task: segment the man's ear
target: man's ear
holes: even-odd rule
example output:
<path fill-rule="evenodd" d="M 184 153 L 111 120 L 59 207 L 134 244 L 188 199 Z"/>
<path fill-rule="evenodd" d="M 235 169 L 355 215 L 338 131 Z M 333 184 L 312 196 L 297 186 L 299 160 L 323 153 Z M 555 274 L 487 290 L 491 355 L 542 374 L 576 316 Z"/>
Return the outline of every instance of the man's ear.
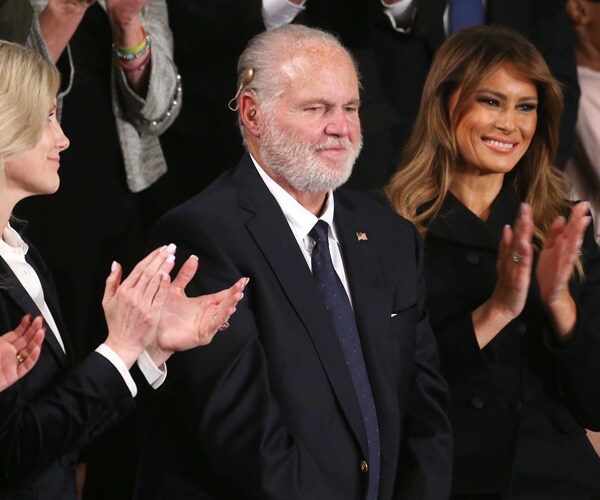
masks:
<path fill-rule="evenodd" d="M 239 114 L 241 122 L 250 134 L 256 137 L 259 137 L 259 123 L 260 115 L 256 101 L 255 95 L 250 91 L 243 91 L 238 100 L 239 104 Z"/>

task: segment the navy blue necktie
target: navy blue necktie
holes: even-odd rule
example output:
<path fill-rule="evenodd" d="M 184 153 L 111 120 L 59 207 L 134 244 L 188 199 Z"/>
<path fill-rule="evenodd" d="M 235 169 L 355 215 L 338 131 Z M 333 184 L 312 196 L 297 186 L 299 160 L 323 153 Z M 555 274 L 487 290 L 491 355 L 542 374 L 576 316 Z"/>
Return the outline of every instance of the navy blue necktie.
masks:
<path fill-rule="evenodd" d="M 322 295 L 343 353 L 350 374 L 361 411 L 368 440 L 368 453 L 369 475 L 367 500 L 376 500 L 378 495 L 380 462 L 380 449 L 379 432 L 376 411 L 355 318 L 348 296 L 334 268 L 330 253 L 328 241 L 328 231 L 329 225 L 324 220 L 319 220 L 308 235 L 315 241 L 311 259 L 313 276 Z"/>
<path fill-rule="evenodd" d="M 479 25 L 484 23 L 484 10 L 482 0 L 449 0 L 449 31 L 451 34 L 464 28 L 475 25 Z"/>

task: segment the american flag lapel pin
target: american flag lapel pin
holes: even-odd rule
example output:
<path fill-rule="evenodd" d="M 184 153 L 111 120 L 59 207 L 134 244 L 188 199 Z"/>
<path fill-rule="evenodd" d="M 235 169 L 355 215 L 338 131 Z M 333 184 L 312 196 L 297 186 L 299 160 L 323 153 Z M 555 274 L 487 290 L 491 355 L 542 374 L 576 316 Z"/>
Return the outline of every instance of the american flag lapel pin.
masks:
<path fill-rule="evenodd" d="M 357 232 L 355 233 L 358 241 L 367 241 L 368 239 L 367 234 L 364 232 Z"/>

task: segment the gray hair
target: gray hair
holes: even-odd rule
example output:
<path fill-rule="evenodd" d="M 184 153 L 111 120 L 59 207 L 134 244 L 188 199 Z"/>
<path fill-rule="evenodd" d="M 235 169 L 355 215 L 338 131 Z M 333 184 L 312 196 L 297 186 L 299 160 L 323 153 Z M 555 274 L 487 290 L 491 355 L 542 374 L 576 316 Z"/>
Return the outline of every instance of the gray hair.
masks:
<path fill-rule="evenodd" d="M 237 84 L 238 91 L 234 100 L 238 99 L 242 92 L 251 91 L 256 97 L 258 105 L 264 110 L 270 110 L 283 91 L 283 84 L 282 77 L 286 74 L 284 63 L 296 55 L 304 53 L 309 48 L 317 46 L 327 46 L 338 49 L 348 55 L 354 66 L 355 72 L 359 75 L 357 63 L 349 52 L 341 43 L 335 35 L 326 31 L 292 23 L 269 31 L 262 32 L 251 39 L 239 58 L 237 68 L 238 77 Z M 238 116 L 238 124 L 243 137 L 245 131 Z"/>

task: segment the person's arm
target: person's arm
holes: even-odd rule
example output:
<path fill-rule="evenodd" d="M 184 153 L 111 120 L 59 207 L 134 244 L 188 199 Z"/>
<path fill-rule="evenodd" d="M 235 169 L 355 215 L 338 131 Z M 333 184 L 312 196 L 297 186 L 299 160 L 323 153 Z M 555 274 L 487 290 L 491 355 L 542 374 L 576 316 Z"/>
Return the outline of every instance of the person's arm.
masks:
<path fill-rule="evenodd" d="M 513 320 L 520 315 L 524 308 L 529 290 L 533 260 L 533 246 L 531 241 L 533 233 L 533 215 L 530 206 L 522 203 L 513 227 L 504 227 L 501 241 L 499 245 L 496 268 L 497 278 L 495 287 L 492 296 L 476 309 L 472 313 L 473 328 L 479 348 L 482 349 L 490 342 Z"/>
<path fill-rule="evenodd" d="M 45 333 L 42 318 L 38 317 L 33 320 L 30 315 L 25 315 L 15 330 L 0 336 L 0 391 L 4 390 L 28 373 L 33 367 L 39 357 L 41 346 Z"/>
<path fill-rule="evenodd" d="M 107 358 L 96 352 L 92 353 L 71 373 L 62 379 L 53 353 L 47 347 L 42 353 L 35 370 L 0 394 L 0 474 L 9 480 L 19 481 L 30 476 L 66 453 L 76 450 L 112 425 L 134 406 L 132 395 L 118 370 Z M 107 342 L 129 368 L 154 338 L 169 284 L 168 273 L 174 264 L 163 249 L 157 249 L 137 265 L 127 279 L 120 284 L 120 267 L 116 265 L 107 280 L 107 290 L 104 301 L 109 332 Z"/>
<path fill-rule="evenodd" d="M 56 63 L 66 48 L 69 42 L 82 20 L 89 6 L 95 2 L 95 0 L 48 0 L 47 4 L 39 14 L 39 25 L 51 60 Z"/>
<path fill-rule="evenodd" d="M 407 33 L 411 30 L 417 10 L 417 0 L 380 0 L 382 5 L 383 11 L 388 18 L 393 29 L 401 33 Z"/>
<path fill-rule="evenodd" d="M 267 30 L 273 29 L 290 23 L 294 20 L 297 15 L 303 11 L 306 0 L 262 0 L 262 14 L 264 25 Z"/>
<path fill-rule="evenodd" d="M 422 313 L 417 332 L 417 342 L 414 360 L 415 367 L 402 433 L 402 447 L 397 476 L 400 483 L 399 497 L 432 500 L 449 497 L 452 473 L 452 432 L 447 414 L 448 400 L 448 385 L 440 373 L 439 356 L 436 341 L 424 309 L 425 291 L 422 244 L 418 244 L 417 270 L 419 278 L 417 307 Z M 414 230 L 415 240 L 419 240 L 416 230 Z"/>
<path fill-rule="evenodd" d="M 548 322 L 544 337 L 547 349 L 556 357 L 561 386 L 566 403 L 581 425 L 593 430 L 600 430 L 600 365 L 597 361 L 600 357 L 600 292 L 600 252 L 594 240 L 592 228 L 588 226 L 580 248 L 584 271 L 583 277 L 575 277 L 570 280 L 570 293 L 576 306 L 576 322 L 567 343 L 558 342 L 553 320 Z"/>
<path fill-rule="evenodd" d="M 124 71 L 120 65 L 114 62 L 114 102 L 117 118 L 133 125 L 138 134 L 158 136 L 168 128 L 178 115 L 181 108 L 181 81 L 173 61 L 173 41 L 168 22 L 168 14 L 165 0 L 149 0 L 139 15 L 139 22 L 149 36 L 151 45 L 150 49 L 149 62 L 140 72 Z M 145 76 L 143 91 L 132 82 L 133 77 L 141 81 L 141 73 Z M 137 44 L 141 39 L 141 27 L 138 27 L 135 34 Z M 108 9 L 110 2 L 107 2 L 107 13 L 110 19 L 112 15 Z M 136 65 L 133 61 L 132 66 Z"/>

